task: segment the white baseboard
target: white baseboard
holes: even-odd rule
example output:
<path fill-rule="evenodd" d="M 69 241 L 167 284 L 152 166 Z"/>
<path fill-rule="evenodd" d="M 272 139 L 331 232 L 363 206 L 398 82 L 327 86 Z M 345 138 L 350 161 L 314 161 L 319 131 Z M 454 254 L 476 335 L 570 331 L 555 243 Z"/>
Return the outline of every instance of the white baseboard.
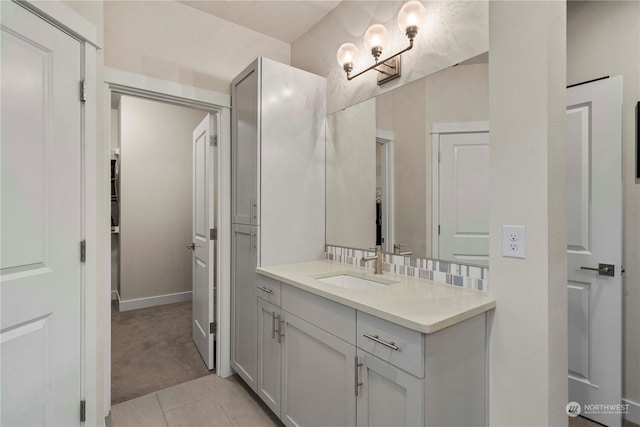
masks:
<path fill-rule="evenodd" d="M 126 311 L 138 309 L 173 303 L 189 301 L 192 299 L 192 292 L 191 291 L 150 297 L 127 300 L 119 300 L 119 311 Z"/>
<path fill-rule="evenodd" d="M 111 300 L 120 300 L 119 295 L 117 290 L 112 290 L 111 293 Z"/>
<path fill-rule="evenodd" d="M 624 417 L 626 420 L 634 423 L 640 425 L 640 403 L 625 399 L 623 399 L 623 403 L 629 405 L 629 414 L 625 415 Z"/>

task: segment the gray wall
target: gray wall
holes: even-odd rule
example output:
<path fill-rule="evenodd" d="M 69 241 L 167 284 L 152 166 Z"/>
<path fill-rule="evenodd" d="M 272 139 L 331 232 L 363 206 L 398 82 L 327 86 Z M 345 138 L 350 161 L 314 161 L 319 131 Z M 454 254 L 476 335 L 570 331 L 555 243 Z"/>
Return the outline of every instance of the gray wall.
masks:
<path fill-rule="evenodd" d="M 138 98 L 123 96 L 121 102 L 121 194 L 120 274 L 121 300 L 128 300 L 191 291 L 192 254 L 185 246 L 191 243 L 192 225 L 192 131 L 205 116 L 204 112 Z"/>
<path fill-rule="evenodd" d="M 640 98 L 640 2 L 634 1 L 586 2 L 568 1 L 567 18 L 567 85 L 609 75 L 623 75 L 623 176 L 624 198 L 624 264 L 626 271 L 624 278 L 624 309 L 623 398 L 640 403 L 640 264 L 638 260 L 640 252 L 640 184 L 635 181 L 635 107 Z"/>
<path fill-rule="evenodd" d="M 375 197 L 376 131 L 375 116 L 376 100 L 373 98 L 341 112 L 327 116 L 326 143 L 326 240 L 327 244 L 356 247 L 366 249 L 375 246 L 375 211 Z M 352 125 L 358 122 L 358 126 Z"/>

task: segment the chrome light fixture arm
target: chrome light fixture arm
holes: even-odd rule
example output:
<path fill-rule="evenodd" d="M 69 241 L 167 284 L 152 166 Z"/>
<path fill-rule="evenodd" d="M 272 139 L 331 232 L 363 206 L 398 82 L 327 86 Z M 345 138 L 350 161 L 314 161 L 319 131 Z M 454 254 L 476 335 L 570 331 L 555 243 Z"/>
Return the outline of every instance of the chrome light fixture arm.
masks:
<path fill-rule="evenodd" d="M 384 74 L 389 74 L 384 71 L 375 68 L 387 62 L 412 49 L 414 44 L 413 39 L 410 39 L 409 46 L 402 50 L 382 60 L 377 60 L 376 63 L 365 69 L 357 73 L 358 74 L 351 75 L 352 66 L 348 67 L 345 63 L 344 69 L 347 74 L 347 80 L 349 81 L 373 69 Z"/>

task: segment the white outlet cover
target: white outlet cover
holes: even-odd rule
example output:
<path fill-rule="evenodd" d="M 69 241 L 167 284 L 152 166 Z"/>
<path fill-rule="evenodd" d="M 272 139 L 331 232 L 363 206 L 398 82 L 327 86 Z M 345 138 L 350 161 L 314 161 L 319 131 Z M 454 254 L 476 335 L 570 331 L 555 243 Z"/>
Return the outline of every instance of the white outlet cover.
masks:
<path fill-rule="evenodd" d="M 502 233 L 503 251 L 503 256 L 508 257 L 524 259 L 525 257 L 526 233 L 525 226 L 521 225 L 503 225 Z"/>

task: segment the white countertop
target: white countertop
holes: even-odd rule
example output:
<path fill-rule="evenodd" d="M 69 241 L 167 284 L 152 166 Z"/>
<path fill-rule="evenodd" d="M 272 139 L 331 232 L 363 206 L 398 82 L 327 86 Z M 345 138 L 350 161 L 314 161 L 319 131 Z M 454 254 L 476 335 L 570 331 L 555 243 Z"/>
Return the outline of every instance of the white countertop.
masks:
<path fill-rule="evenodd" d="M 432 333 L 497 307 L 495 299 L 482 292 L 386 272 L 381 275 L 375 275 L 370 271 L 359 267 L 327 260 L 263 267 L 259 267 L 255 270 L 260 274 L 358 310 L 423 333 Z M 344 273 L 374 280 L 390 281 L 395 283 L 366 290 L 352 290 L 321 282 L 315 278 L 340 274 Z"/>

